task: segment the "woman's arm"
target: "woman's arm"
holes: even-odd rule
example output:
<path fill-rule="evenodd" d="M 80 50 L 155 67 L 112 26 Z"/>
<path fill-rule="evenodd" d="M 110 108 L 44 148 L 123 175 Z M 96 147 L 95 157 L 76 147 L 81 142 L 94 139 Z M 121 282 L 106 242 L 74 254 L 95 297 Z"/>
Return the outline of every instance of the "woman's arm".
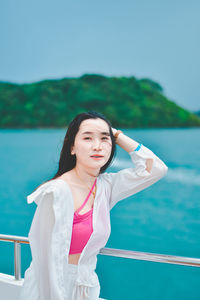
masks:
<path fill-rule="evenodd" d="M 27 201 L 29 204 L 34 201 L 37 205 L 30 229 L 28 236 L 31 250 L 32 258 L 33 273 L 31 273 L 32 267 L 27 270 L 25 274 L 23 287 L 20 300 L 26 300 L 35 298 L 43 300 L 52 299 L 61 300 L 65 299 L 62 287 L 62 273 L 57 271 L 58 259 L 56 259 L 56 254 L 58 257 L 60 252 L 55 253 L 61 249 L 55 249 L 55 236 L 53 242 L 53 232 L 55 229 L 55 209 L 53 208 L 55 206 L 55 198 L 58 198 L 58 191 L 50 182 L 46 182 L 31 194 L 27 196 Z M 31 290 L 31 282 L 28 280 L 34 281 L 33 285 L 33 290 Z M 37 297 L 37 293 L 39 294 L 39 298 Z"/>
<path fill-rule="evenodd" d="M 122 148 L 129 153 L 130 152 L 135 151 L 139 145 L 139 143 L 135 141 L 131 138 L 122 133 L 120 133 L 117 138 L 116 141 L 117 144 Z M 153 163 L 153 160 L 151 159 L 147 159 L 146 164 L 146 169 L 149 173 L 151 171 Z M 113 134 L 114 136 L 117 131 L 117 129 L 113 128 L 112 127 Z"/>
<path fill-rule="evenodd" d="M 120 133 L 117 138 L 116 143 L 126 151 L 128 152 L 135 167 L 123 169 L 115 173 L 102 173 L 101 175 L 104 180 L 109 184 L 111 192 L 110 199 L 110 209 L 119 201 L 139 192 L 144 189 L 153 184 L 162 178 L 167 172 L 168 168 L 162 160 L 154 153 L 149 149 L 142 144 L 138 143 L 124 134 Z M 114 129 L 114 135 L 116 132 Z"/>
<path fill-rule="evenodd" d="M 126 151 L 129 152 L 134 151 L 138 146 L 140 144 L 129 137 L 122 133 L 120 133 L 117 138 L 116 143 L 122 148 Z M 113 134 L 114 136 L 117 131 L 117 129 L 113 128 L 112 127 Z"/>

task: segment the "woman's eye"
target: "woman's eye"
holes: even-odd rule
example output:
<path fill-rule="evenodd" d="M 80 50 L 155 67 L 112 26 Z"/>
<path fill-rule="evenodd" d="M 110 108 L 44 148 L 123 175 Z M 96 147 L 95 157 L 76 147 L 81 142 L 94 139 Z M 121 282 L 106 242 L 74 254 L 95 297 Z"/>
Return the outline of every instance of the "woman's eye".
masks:
<path fill-rule="evenodd" d="M 89 137 L 87 137 L 83 139 L 87 140 L 85 139 L 92 139 Z M 109 139 L 106 137 L 101 138 L 107 140 Z"/>

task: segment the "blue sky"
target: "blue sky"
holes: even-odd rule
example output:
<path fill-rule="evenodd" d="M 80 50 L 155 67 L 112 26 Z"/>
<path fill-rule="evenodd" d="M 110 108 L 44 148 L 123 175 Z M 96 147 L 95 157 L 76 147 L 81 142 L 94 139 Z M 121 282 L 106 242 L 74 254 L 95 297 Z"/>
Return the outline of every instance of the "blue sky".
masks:
<path fill-rule="evenodd" d="M 57 79 L 65 77 L 78 77 L 85 73 L 95 73 L 116 76 L 134 76 L 138 78 L 151 78 L 162 85 L 165 93 L 170 99 L 183 107 L 192 111 L 200 110 L 200 100 L 199 77 L 200 61 L 199 57 L 200 49 L 200 1 L 190 1 L 132 0 L 106 0 L 97 1 L 93 0 L 75 1 L 59 0 L 55 1 L 40 0 L 28 1 L 23 0 L 13 1 L 9 0 L 5 1 L 0 0 L 0 34 L 1 38 L 0 57 L 0 80 L 19 83 L 32 82 L 47 79 Z"/>

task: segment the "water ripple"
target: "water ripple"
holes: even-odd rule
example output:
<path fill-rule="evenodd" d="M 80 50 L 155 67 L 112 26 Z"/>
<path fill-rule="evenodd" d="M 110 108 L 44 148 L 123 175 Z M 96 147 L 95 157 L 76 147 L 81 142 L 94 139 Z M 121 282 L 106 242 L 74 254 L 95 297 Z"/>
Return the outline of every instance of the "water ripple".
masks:
<path fill-rule="evenodd" d="M 181 166 L 170 168 L 168 164 L 166 163 L 168 167 L 168 171 L 164 178 L 162 178 L 166 180 L 169 182 L 178 182 L 184 184 L 196 186 L 200 186 L 200 173 L 197 169 L 189 168 L 182 166 Z M 117 171 L 119 171 L 121 169 L 133 167 L 133 163 L 130 160 L 126 159 L 115 159 L 112 164 L 111 167 Z"/>

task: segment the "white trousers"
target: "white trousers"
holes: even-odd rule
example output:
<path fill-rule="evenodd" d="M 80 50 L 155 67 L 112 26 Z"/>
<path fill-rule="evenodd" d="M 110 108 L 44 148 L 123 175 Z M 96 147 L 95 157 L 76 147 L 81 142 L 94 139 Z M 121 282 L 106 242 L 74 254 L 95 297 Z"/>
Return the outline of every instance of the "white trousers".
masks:
<path fill-rule="evenodd" d="M 68 269 L 69 271 L 67 279 L 65 284 L 67 285 L 67 289 L 66 289 L 68 292 L 67 299 L 72 300 L 97 300 L 99 299 L 100 291 L 100 286 L 92 287 L 87 287 L 87 292 L 88 296 L 86 296 L 84 292 L 83 294 L 82 291 L 77 290 L 75 286 L 75 281 L 77 276 L 77 272 L 78 266 L 75 264 L 68 264 Z"/>

